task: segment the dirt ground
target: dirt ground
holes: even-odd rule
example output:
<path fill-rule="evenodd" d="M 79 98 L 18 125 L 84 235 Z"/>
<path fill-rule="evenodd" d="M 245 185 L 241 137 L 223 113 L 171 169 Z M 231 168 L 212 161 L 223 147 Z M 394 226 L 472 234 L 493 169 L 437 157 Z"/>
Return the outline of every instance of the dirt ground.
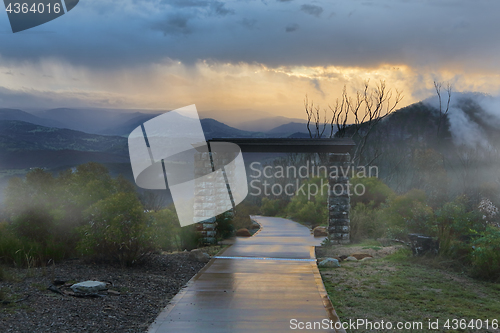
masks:
<path fill-rule="evenodd" d="M 175 254 L 156 254 L 147 258 L 144 264 L 130 268 L 123 268 L 116 266 L 89 264 L 79 260 L 67 260 L 50 267 L 44 268 L 21 269 L 5 268 L 4 281 L 0 281 L 0 332 L 144 332 L 170 300 L 205 264 L 190 260 L 188 252 Z M 58 289 L 69 293 L 69 287 L 72 283 L 90 280 L 96 280 L 108 283 L 109 292 L 104 292 L 102 296 L 81 298 L 53 292 L 47 289 L 54 279 L 67 282 Z"/>

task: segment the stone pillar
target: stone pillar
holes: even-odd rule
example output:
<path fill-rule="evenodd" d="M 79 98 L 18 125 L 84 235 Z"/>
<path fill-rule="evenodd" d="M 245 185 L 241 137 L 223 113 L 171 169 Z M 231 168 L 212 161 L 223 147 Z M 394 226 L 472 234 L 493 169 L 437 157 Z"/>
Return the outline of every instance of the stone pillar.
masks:
<path fill-rule="evenodd" d="M 216 190 L 212 182 L 203 182 L 200 177 L 203 176 L 208 175 L 213 172 L 213 167 L 211 161 L 211 157 L 209 152 L 196 152 L 194 161 L 195 165 L 194 171 L 195 179 L 194 213 L 195 220 L 198 221 L 201 219 L 207 217 L 202 222 L 198 223 L 197 230 L 202 234 L 202 242 L 205 244 L 212 244 L 216 243 L 216 219 L 212 213 L 216 203 Z"/>
<path fill-rule="evenodd" d="M 222 218 L 231 218 L 234 214 L 233 210 L 234 204 L 227 201 L 228 194 L 231 195 L 231 191 L 228 184 L 227 177 L 232 177 L 234 171 L 227 171 L 222 167 L 222 172 L 215 173 L 214 159 L 217 158 L 217 165 L 227 165 L 231 160 L 231 155 L 227 153 L 203 152 L 199 151 L 195 153 L 195 185 L 194 208 L 194 217 L 196 221 L 203 219 L 203 221 L 199 223 L 197 229 L 202 233 L 202 240 L 204 244 L 216 244 L 216 229 L 217 223 L 216 212 L 216 208 L 227 207 L 227 211 L 219 216 Z"/>
<path fill-rule="evenodd" d="M 348 153 L 329 153 L 329 162 L 331 167 L 336 167 L 337 175 L 329 178 L 330 191 L 328 200 L 329 220 L 329 238 L 333 243 L 340 244 L 346 244 L 350 243 L 350 220 L 349 216 L 350 210 L 350 199 L 348 185 L 348 174 L 351 169 L 350 154 Z M 344 170 L 346 176 L 343 175 L 342 170 Z M 335 172 L 335 168 L 329 170 Z"/>

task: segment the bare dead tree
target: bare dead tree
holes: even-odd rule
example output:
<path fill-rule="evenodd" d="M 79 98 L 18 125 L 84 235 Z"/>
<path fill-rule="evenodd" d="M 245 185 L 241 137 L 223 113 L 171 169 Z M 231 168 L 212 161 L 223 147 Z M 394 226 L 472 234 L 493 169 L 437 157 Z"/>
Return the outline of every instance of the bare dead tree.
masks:
<path fill-rule="evenodd" d="M 311 102 L 311 106 L 309 106 L 308 98 L 306 94 L 306 96 L 304 102 L 305 110 L 307 117 L 307 129 L 309 133 L 310 138 L 313 138 L 312 133 L 310 129 L 310 125 L 313 113 L 313 102 Z"/>
<path fill-rule="evenodd" d="M 307 117 L 307 128 L 311 139 L 312 138 L 319 138 L 323 137 L 328 122 L 326 112 L 324 109 L 324 115 L 322 119 L 321 114 L 321 110 L 319 106 L 315 106 L 313 102 L 309 103 L 307 94 L 304 101 L 305 110 Z M 314 123 L 314 136 L 310 128 L 311 121 Z"/>
<path fill-rule="evenodd" d="M 450 83 L 448 81 L 446 89 L 447 97 L 446 109 L 443 112 L 442 100 L 441 91 L 442 87 L 442 83 L 435 81 L 434 82 L 434 86 L 438 97 L 439 105 L 439 116 L 437 128 L 437 136 L 439 136 L 443 120 L 446 118 L 448 113 L 450 104 L 452 91 L 452 87 Z"/>
<path fill-rule="evenodd" d="M 355 96 L 350 96 L 347 92 L 346 86 L 344 86 L 341 97 L 337 99 L 334 106 L 328 105 L 331 112 L 330 125 L 330 138 L 335 137 L 339 138 L 350 137 L 354 139 L 357 143 L 352 159 L 355 166 L 358 166 L 362 161 L 362 157 L 369 137 L 376 125 L 396 109 L 397 106 L 404 96 L 396 89 L 394 95 L 391 89 L 387 88 L 385 81 L 380 81 L 374 88 L 370 88 L 369 81 L 366 81 L 362 91 L 357 91 Z M 316 127 L 316 137 L 322 137 L 324 133 L 327 121 L 325 121 L 321 130 L 319 106 L 315 106 L 312 102 L 309 104 L 306 96 L 306 101 L 305 106 L 308 119 L 308 129 L 311 120 L 315 121 Z M 371 159 L 369 163 L 371 163 L 381 155 L 375 153 L 375 157 Z"/>

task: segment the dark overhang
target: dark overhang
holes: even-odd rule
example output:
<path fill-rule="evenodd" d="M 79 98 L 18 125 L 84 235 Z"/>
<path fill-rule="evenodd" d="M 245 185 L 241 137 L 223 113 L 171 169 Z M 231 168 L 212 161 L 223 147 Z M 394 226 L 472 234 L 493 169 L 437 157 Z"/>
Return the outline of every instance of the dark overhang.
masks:
<path fill-rule="evenodd" d="M 241 148 L 242 152 L 263 153 L 348 153 L 355 145 L 352 139 L 339 138 L 327 139 L 280 138 L 215 138 L 208 141 L 209 142 L 229 142 L 237 144 Z"/>

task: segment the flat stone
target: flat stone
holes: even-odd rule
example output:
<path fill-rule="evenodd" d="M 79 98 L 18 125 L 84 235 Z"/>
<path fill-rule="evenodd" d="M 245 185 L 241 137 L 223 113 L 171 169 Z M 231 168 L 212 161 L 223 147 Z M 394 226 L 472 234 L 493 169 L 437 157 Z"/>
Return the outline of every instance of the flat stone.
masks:
<path fill-rule="evenodd" d="M 190 258 L 191 260 L 201 262 L 206 263 L 210 261 L 210 256 L 206 253 L 203 252 L 199 249 L 193 249 L 190 253 Z"/>
<path fill-rule="evenodd" d="M 350 256 L 346 258 L 345 261 L 358 261 L 358 259 L 354 258 L 356 257 Z"/>
<path fill-rule="evenodd" d="M 84 281 L 86 282 L 82 282 L 72 285 L 71 288 L 75 293 L 83 293 L 87 294 L 96 293 L 107 289 L 106 284 L 107 283 L 96 281 Z"/>
<path fill-rule="evenodd" d="M 328 232 L 326 227 L 325 227 L 320 226 L 313 229 L 313 233 L 314 237 L 319 237 L 328 236 Z"/>
<path fill-rule="evenodd" d="M 338 260 L 333 258 L 326 258 L 325 260 L 321 261 L 318 265 L 319 267 L 330 268 L 336 268 L 340 267 L 340 264 Z"/>
<path fill-rule="evenodd" d="M 369 254 L 361 253 L 357 253 L 355 254 L 351 254 L 350 256 L 354 257 L 358 260 L 364 260 L 362 259 L 369 257 L 373 257 Z"/>

